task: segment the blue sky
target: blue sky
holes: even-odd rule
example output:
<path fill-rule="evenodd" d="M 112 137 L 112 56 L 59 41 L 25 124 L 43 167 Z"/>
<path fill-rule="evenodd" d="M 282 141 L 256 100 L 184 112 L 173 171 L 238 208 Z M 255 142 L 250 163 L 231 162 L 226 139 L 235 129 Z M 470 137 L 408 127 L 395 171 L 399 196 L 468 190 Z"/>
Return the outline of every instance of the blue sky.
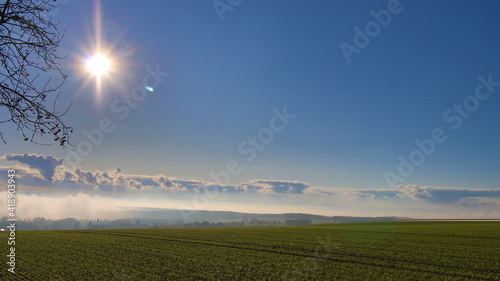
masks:
<path fill-rule="evenodd" d="M 77 145 L 88 140 L 83 132 L 97 129 L 102 119 L 111 120 L 114 131 L 107 133 L 78 164 L 80 171 L 89 171 L 95 179 L 90 181 L 75 177 L 35 180 L 40 165 L 54 166 L 51 161 L 33 163 L 27 155 L 13 160 L 13 155 L 30 154 L 63 159 L 68 173 L 78 174 L 68 160 L 68 152 L 55 145 L 41 146 L 19 142 L 20 135 L 9 134 L 4 150 L 3 167 L 18 165 L 31 176 L 24 179 L 31 187 L 46 186 L 36 191 L 42 196 L 66 189 L 81 191 L 89 196 L 98 196 L 109 191 L 104 186 L 121 186 L 96 180 L 96 174 L 119 167 L 125 178 L 142 179 L 162 174 L 172 179 L 196 181 L 201 189 L 216 184 L 208 173 L 224 171 L 229 162 L 236 161 L 240 169 L 226 185 L 240 191 L 210 199 L 210 208 L 239 210 L 228 203 L 252 197 L 242 187 L 258 186 L 264 190 L 251 205 L 258 211 L 261 200 L 282 204 L 285 211 L 332 213 L 332 206 L 344 206 L 344 214 L 368 214 L 423 216 L 447 216 L 453 209 L 466 216 L 498 216 L 499 203 L 500 131 L 500 86 L 491 86 L 491 92 L 480 80 L 500 81 L 499 3 L 495 1 L 343 1 L 244 1 L 223 13 L 214 6 L 227 7 L 228 1 L 124 1 L 102 1 L 101 13 L 97 13 L 98 1 L 64 1 L 54 18 L 66 32 L 60 52 L 70 55 L 60 63 L 70 77 L 62 89 L 64 102 L 74 101 L 66 121 L 76 129 L 72 142 Z M 116 71 L 104 77 L 102 90 L 98 91 L 83 69 L 82 60 L 95 49 L 95 18 L 100 16 L 103 47 L 112 59 Z M 249 154 L 239 153 L 238 146 L 268 127 L 274 116 L 285 109 L 294 116 L 249 162 Z M 374 36 L 347 59 L 340 47 L 342 43 L 356 47 L 356 26 L 364 31 L 374 19 L 372 12 L 388 11 L 394 10 L 386 24 Z M 431 138 L 436 127 L 443 132 L 445 141 L 435 143 L 431 153 L 414 152 L 419 163 L 408 177 L 398 172 L 401 157 L 409 161 L 411 153 L 420 149 L 414 142 Z M 143 84 L 148 67 L 169 74 L 161 79 L 153 89 L 133 108 L 121 100 Z M 392 185 L 385 178 L 388 172 L 404 180 Z M 178 191 L 167 199 L 192 198 Z M 176 207 L 160 198 L 156 206 Z M 480 100 L 475 94 L 477 87 L 483 87 L 478 92 L 489 97 Z M 470 108 L 460 115 L 454 105 Z M 118 106 L 128 106 L 127 113 L 116 110 Z M 404 210 L 405 204 L 421 212 Z M 308 197 L 302 208 L 300 196 Z M 138 180 L 140 187 L 151 186 Z M 152 202 L 144 199 L 141 206 Z"/>

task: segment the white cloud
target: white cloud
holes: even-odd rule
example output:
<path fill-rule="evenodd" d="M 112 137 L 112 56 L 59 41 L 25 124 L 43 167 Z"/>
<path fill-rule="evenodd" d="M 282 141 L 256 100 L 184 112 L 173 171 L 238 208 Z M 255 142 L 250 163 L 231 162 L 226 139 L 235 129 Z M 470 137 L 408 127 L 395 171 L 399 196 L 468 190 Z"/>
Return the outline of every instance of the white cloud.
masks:
<path fill-rule="evenodd" d="M 272 180 L 261 180 L 252 180 L 248 182 L 240 184 L 238 188 L 244 191 L 249 192 L 258 192 L 272 194 L 303 194 L 305 189 L 309 188 L 310 186 L 309 184 L 302 182 L 294 181 Z"/>
<path fill-rule="evenodd" d="M 490 189 L 468 188 L 451 188 L 435 187 L 412 185 L 400 185 L 395 188 L 400 192 L 399 196 L 402 198 L 408 198 L 414 200 L 418 200 L 425 201 L 437 204 L 448 204 L 471 205 L 476 205 L 483 201 L 477 198 L 500 198 L 500 189 Z"/>

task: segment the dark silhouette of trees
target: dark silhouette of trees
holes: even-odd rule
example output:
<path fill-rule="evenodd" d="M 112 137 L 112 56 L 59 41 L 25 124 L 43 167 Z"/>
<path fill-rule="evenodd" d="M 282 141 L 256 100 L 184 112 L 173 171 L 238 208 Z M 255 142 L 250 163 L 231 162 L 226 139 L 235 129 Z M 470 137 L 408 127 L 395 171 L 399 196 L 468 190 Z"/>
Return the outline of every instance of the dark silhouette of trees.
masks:
<path fill-rule="evenodd" d="M 53 137 L 53 140 L 63 146 L 68 143 L 69 135 L 72 131 L 71 127 L 66 126 L 61 118 L 68 110 L 69 106 L 60 112 L 57 108 L 57 100 L 60 94 L 59 89 L 68 77 L 61 70 L 58 61 L 63 58 L 57 54 L 57 49 L 63 36 L 58 30 L 58 24 L 53 22 L 48 12 L 58 7 L 54 0 L 4 0 L 0 7 L 0 123 L 13 123 L 21 133 L 24 140 L 36 143 L 38 137 L 46 135 Z M 6 144 L 5 140 L 0 130 L 0 139 Z"/>

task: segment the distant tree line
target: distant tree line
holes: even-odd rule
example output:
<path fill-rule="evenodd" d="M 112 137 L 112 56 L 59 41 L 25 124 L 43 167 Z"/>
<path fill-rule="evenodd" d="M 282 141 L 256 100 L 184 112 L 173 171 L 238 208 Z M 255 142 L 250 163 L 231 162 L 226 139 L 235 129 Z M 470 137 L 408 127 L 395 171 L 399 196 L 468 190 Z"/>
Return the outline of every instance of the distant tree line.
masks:
<path fill-rule="evenodd" d="M 115 229 L 138 228 L 194 228 L 217 227 L 267 226 L 274 226 L 278 225 L 295 226 L 308 225 L 314 223 L 364 222 L 398 221 L 405 218 L 385 217 L 349 217 L 337 216 L 331 217 L 302 214 L 251 214 L 237 213 L 230 218 L 219 214 L 227 212 L 205 212 L 205 215 L 202 214 L 196 217 L 191 221 L 186 222 L 174 217 L 148 217 L 142 218 L 106 219 L 95 219 L 91 220 L 85 219 L 80 220 L 73 218 L 68 218 L 55 220 L 42 217 L 18 220 L 16 225 L 18 230 L 58 230 L 81 229 Z M 8 224 L 6 215 L 0 219 L 0 228 L 5 228 Z M 214 213 L 213 217 L 208 215 Z"/>
<path fill-rule="evenodd" d="M 79 220 L 72 218 L 68 218 L 56 220 L 40 217 L 35 218 L 18 220 L 16 224 L 19 230 L 61 230 L 84 229 L 115 229 L 138 228 L 196 228 L 219 227 L 264 226 L 283 225 L 283 222 L 279 220 L 244 219 L 236 221 L 226 221 L 222 222 L 218 221 L 203 221 L 183 222 L 177 221 L 173 222 L 167 219 L 132 218 L 128 219 L 114 219 L 116 220 L 103 219 L 87 220 L 89 219 Z M 8 224 L 6 215 L 0 219 L 0 228 L 5 228 Z"/>

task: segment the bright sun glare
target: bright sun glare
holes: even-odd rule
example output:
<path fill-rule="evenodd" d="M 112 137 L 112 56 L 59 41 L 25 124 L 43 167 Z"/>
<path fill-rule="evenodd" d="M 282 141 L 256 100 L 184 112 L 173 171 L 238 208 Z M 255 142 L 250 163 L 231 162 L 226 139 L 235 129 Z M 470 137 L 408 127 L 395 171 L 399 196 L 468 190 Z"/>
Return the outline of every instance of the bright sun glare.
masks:
<path fill-rule="evenodd" d="M 91 57 L 86 61 L 86 65 L 88 70 L 96 77 L 100 77 L 104 75 L 109 71 L 111 64 L 110 60 L 105 56 L 100 54 Z"/>

